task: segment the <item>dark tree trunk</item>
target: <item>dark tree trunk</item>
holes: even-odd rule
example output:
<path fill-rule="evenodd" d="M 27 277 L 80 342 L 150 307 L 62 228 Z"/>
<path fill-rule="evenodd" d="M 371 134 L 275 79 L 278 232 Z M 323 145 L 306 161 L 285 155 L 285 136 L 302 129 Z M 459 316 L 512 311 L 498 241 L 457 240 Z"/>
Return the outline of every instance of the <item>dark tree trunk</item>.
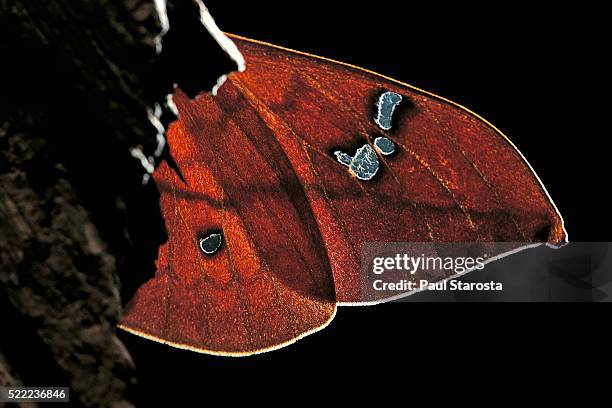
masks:
<path fill-rule="evenodd" d="M 153 274 L 158 247 L 167 237 L 159 208 L 157 188 L 148 180 L 152 165 L 170 157 L 170 149 L 164 145 L 163 130 L 174 117 L 166 98 L 176 81 L 192 96 L 213 86 L 219 75 L 236 68 L 236 61 L 222 50 L 199 20 L 200 4 L 192 0 L 178 0 L 168 4 L 169 32 L 162 38 L 163 19 L 151 0 L 57 0 L 45 2 L 0 0 L 0 50 L 2 58 L 0 129 L 0 384 L 71 386 L 71 400 L 83 406 L 121 406 L 130 400 L 129 391 L 136 380 L 130 355 L 115 335 L 115 326 L 121 316 L 121 292 L 125 303 L 136 288 Z"/>

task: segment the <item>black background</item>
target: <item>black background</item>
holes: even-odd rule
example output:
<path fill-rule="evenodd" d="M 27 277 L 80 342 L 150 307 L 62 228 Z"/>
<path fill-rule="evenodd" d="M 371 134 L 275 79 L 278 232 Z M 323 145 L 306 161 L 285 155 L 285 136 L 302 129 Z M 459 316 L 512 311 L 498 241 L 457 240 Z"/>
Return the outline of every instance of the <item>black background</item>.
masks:
<path fill-rule="evenodd" d="M 601 10 L 589 9 L 587 3 L 569 8 L 513 2 L 506 5 L 432 4 L 409 2 L 265 2 L 205 1 L 222 30 L 362 66 L 449 98 L 482 115 L 509 136 L 532 164 L 564 217 L 571 241 L 611 241 L 606 199 L 603 195 L 609 172 L 609 155 L 604 147 L 610 132 L 601 125 L 607 107 L 596 98 L 604 90 L 602 81 L 603 27 L 600 23 Z M 286 348 L 262 355 L 239 359 L 207 356 L 171 348 L 124 333 L 119 334 L 133 354 L 139 373 L 138 401 L 145 403 L 191 399 L 210 405 L 215 397 L 226 403 L 247 402 L 324 403 L 328 391 L 350 399 L 386 394 L 410 401 L 424 388 L 441 388 L 465 378 L 468 369 L 476 371 L 478 388 L 501 372 L 516 372 L 517 393 L 537 387 L 544 377 L 556 380 L 558 387 L 574 378 L 579 371 L 565 377 L 565 369 L 576 362 L 603 362 L 595 346 L 602 341 L 600 325 L 585 318 L 594 312 L 566 306 L 474 304 L 389 304 L 374 307 L 341 308 L 329 327 Z"/>

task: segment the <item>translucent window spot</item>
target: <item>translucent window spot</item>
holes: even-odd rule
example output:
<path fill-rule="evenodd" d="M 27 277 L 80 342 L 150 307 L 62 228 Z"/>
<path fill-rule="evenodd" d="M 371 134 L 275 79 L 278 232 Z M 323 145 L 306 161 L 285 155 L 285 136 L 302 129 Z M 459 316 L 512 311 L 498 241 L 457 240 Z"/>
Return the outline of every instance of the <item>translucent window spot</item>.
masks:
<path fill-rule="evenodd" d="M 222 234 L 218 233 L 212 233 L 205 237 L 199 239 L 199 245 L 201 250 L 207 255 L 212 255 L 218 251 L 221 246 L 223 240 L 222 238 Z"/>
<path fill-rule="evenodd" d="M 350 166 L 353 159 L 351 156 L 345 153 L 340 151 L 337 151 L 333 153 L 336 157 L 338 162 L 348 167 Z"/>
<path fill-rule="evenodd" d="M 358 149 L 354 157 L 352 157 L 346 153 L 339 151 L 334 152 L 335 155 L 339 163 L 349 168 L 349 171 L 359 179 L 365 181 L 370 180 L 375 176 L 379 169 L 380 165 L 375 151 L 368 143 L 362 147 Z"/>
<path fill-rule="evenodd" d="M 384 92 L 380 97 L 377 103 L 378 112 L 374 122 L 382 129 L 386 131 L 390 130 L 392 126 L 392 117 L 395 110 L 402 100 L 402 96 L 396 93 L 392 92 Z"/>
<path fill-rule="evenodd" d="M 378 158 L 373 148 L 368 144 L 358 149 L 349 166 L 350 170 L 358 179 L 367 181 L 372 179 L 375 176 L 379 169 L 379 163 Z"/>
<path fill-rule="evenodd" d="M 395 144 L 389 139 L 385 137 L 377 137 L 374 141 L 374 145 L 376 149 L 377 150 L 383 155 L 390 155 L 394 153 L 395 151 Z"/>

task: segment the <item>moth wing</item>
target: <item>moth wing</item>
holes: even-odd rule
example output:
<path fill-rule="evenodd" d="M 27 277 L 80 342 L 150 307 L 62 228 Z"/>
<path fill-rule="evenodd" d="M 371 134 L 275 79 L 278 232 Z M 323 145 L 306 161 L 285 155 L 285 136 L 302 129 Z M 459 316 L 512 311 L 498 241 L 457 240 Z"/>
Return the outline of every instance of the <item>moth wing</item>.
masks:
<path fill-rule="evenodd" d="M 167 165 L 160 166 L 153 175 L 162 193 L 162 205 L 170 240 L 160 250 L 156 277 L 142 286 L 128 306 L 122 326 L 135 333 L 180 347 L 218 354 L 249 354 L 280 346 L 326 325 L 335 313 L 336 302 L 359 303 L 375 300 L 363 289 L 364 277 L 361 268 L 362 244 L 369 242 L 513 242 L 527 245 L 535 242 L 562 243 L 567 240 L 563 221 L 535 173 L 511 142 L 489 123 L 459 105 L 410 86 L 355 67 L 245 39 L 233 37 L 248 63 L 246 72 L 232 75 L 216 96 L 202 95 L 192 102 L 179 92 L 174 96 L 181 116 L 167 134 L 172 154 L 187 183 L 183 183 Z M 376 154 L 376 173 L 365 176 L 355 169 L 338 160 L 337 151 L 354 161 L 360 150 Z M 380 97 L 387 92 L 401 96 L 401 102 L 389 116 L 390 129 L 381 126 L 379 114 Z M 197 240 L 220 231 L 225 241 L 213 255 L 202 253 Z M 394 150 L 388 157 L 375 148 L 377 137 L 393 142 Z"/>
<path fill-rule="evenodd" d="M 168 232 L 168 241 L 160 249 L 155 277 L 141 287 L 127 306 L 121 327 L 136 334 L 175 346 L 212 354 L 237 355 L 257 353 L 286 344 L 327 324 L 335 314 L 336 307 L 331 270 L 318 226 L 302 185 L 268 128 L 259 126 L 246 106 L 218 102 L 232 102 L 222 95 L 219 100 L 206 95 L 192 102 L 178 90 L 174 99 L 182 118 L 172 125 L 167 135 L 173 156 L 185 182 L 166 164 L 160 165 L 153 175 L 161 193 L 161 206 Z M 201 248 L 200 241 L 215 234 L 222 235 L 221 247 Z"/>
<path fill-rule="evenodd" d="M 453 102 L 391 79 L 353 66 L 241 38 L 234 38 L 248 63 L 248 71 L 232 76 L 218 103 L 223 104 L 227 99 L 249 105 L 272 132 L 301 181 L 320 229 L 333 272 L 337 301 L 345 303 L 368 302 L 370 294 L 363 290 L 364 278 L 361 268 L 362 244 L 369 242 L 417 242 L 452 243 L 456 242 L 513 243 L 496 247 L 499 252 L 539 242 L 557 245 L 567 241 L 562 218 L 530 165 L 506 136 L 482 118 Z M 363 180 L 336 157 L 336 151 L 354 157 L 366 144 L 376 151 L 379 169 L 371 180 Z M 378 123 L 381 97 L 386 93 L 401 95 L 401 101 L 390 115 L 388 106 L 383 109 L 390 120 L 390 130 Z M 387 157 L 374 147 L 378 138 L 392 141 L 396 151 Z"/>

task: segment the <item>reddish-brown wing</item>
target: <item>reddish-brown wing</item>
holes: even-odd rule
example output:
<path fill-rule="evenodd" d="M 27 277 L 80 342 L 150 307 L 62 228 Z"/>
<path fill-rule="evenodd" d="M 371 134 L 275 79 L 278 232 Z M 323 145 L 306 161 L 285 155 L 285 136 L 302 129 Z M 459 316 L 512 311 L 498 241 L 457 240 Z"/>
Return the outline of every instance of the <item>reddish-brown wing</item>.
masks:
<path fill-rule="evenodd" d="M 169 131 L 168 141 L 186 184 L 166 165 L 159 167 L 154 176 L 162 192 L 162 204 L 170 239 L 160 250 L 157 275 L 140 289 L 128 308 L 122 327 L 159 340 L 198 350 L 223 353 L 247 353 L 281 345 L 322 326 L 333 317 L 336 302 L 361 302 L 361 298 L 360 255 L 363 242 L 466 242 L 485 241 L 562 243 L 566 238 L 562 220 L 530 166 L 506 138 L 484 120 L 448 101 L 361 69 L 235 37 L 248 65 L 247 72 L 232 75 L 216 97 L 205 95 L 191 102 L 179 92 L 174 98 L 182 117 Z M 377 155 L 381 168 L 371 180 L 360 180 L 335 158 L 334 151 L 352 154 L 378 137 L 388 137 L 398 148 L 392 156 Z M 403 96 L 387 132 L 375 123 L 377 100 L 386 91 Z M 198 246 L 198 239 L 212 232 L 222 232 L 225 244 L 211 256 L 203 253 Z"/>
<path fill-rule="evenodd" d="M 140 288 L 127 308 L 122 327 L 138 334 L 179 347 L 219 354 L 237 354 L 258 352 L 290 342 L 330 321 L 335 313 L 335 297 L 331 270 L 318 226 L 302 184 L 273 134 L 246 103 L 234 100 L 224 94 L 224 104 L 218 104 L 210 95 L 191 101 L 178 92 L 174 97 L 182 119 L 171 127 L 168 137 L 173 157 L 187 183 L 182 182 L 177 174 L 164 163 L 153 175 L 161 193 L 161 204 L 169 235 L 168 242 L 161 247 L 155 277 Z M 220 249 L 209 255 L 202 251 L 198 240 L 220 232 L 223 240 Z"/>

